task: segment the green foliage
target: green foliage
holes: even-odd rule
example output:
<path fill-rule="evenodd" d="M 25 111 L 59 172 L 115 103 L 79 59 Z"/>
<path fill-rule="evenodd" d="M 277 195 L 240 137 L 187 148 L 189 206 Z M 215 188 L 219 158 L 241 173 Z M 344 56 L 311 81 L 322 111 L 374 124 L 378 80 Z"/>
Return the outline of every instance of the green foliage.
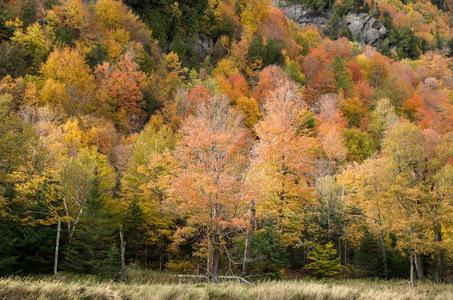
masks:
<path fill-rule="evenodd" d="M 137 200 L 133 200 L 130 204 L 126 213 L 123 219 L 124 233 L 126 244 L 126 259 L 129 263 L 132 262 L 135 264 L 139 264 L 140 262 L 144 264 L 146 263 L 146 245 L 148 241 L 148 230 L 147 225 L 145 219 L 144 213 Z"/>
<path fill-rule="evenodd" d="M 51 33 L 47 32 L 45 28 L 37 23 L 34 23 L 26 28 L 23 32 L 21 28 L 17 28 L 12 39 L 12 41 L 22 48 L 25 52 L 27 57 L 27 61 L 31 64 L 30 71 L 37 71 L 42 63 L 44 62 L 50 52 L 52 46 L 51 43 L 52 38 Z"/>
<path fill-rule="evenodd" d="M 17 5 L 19 6 L 19 15 L 25 26 L 27 26 L 37 21 L 38 5 L 37 0 L 19 0 Z"/>
<path fill-rule="evenodd" d="M 439 10 L 443 10 L 448 12 L 449 6 L 447 3 L 447 1 L 443 0 L 431 0 L 431 4 L 432 2 Z"/>
<path fill-rule="evenodd" d="M 13 100 L 11 96 L 7 94 L 3 95 L 0 95 L 0 180 L 3 181 L 5 180 L 2 175 L 8 174 L 17 169 L 22 165 L 25 164 L 30 157 L 35 138 L 33 130 L 29 125 L 21 120 L 15 111 Z"/>
<path fill-rule="evenodd" d="M 0 218 L 0 241 L 1 245 L 0 258 L 0 275 L 5 276 L 13 274 L 21 275 L 30 274 L 47 274 L 51 272 L 51 267 L 53 262 L 54 250 L 55 244 L 54 244 L 56 228 L 44 226 L 25 226 L 18 221 L 11 220 Z"/>
<path fill-rule="evenodd" d="M 353 258 L 353 263 L 359 266 L 365 276 L 370 277 L 384 277 L 384 272 L 382 258 L 382 253 L 381 246 L 377 237 L 376 237 L 367 230 L 366 230 L 364 235 L 362 239 L 360 240 L 360 244 Z"/>
<path fill-rule="evenodd" d="M 110 247 L 115 239 L 114 231 L 115 222 L 112 223 L 112 214 L 108 211 L 104 200 L 104 196 L 101 189 L 99 177 L 96 170 L 93 180 L 92 179 L 86 206 L 80 221 L 72 239 L 69 241 L 65 259 L 64 268 L 66 270 L 79 273 L 90 273 L 94 274 L 104 272 L 104 261 L 109 261 L 109 256 L 111 248 Z"/>
<path fill-rule="evenodd" d="M 140 15 L 145 22 L 150 26 L 153 35 L 160 43 L 163 48 L 168 50 L 170 49 L 178 53 L 181 59 L 184 63 L 189 65 L 196 64 L 200 62 L 198 58 L 192 56 L 193 42 L 198 34 L 211 35 L 208 29 L 213 27 L 217 24 L 212 24 L 213 20 L 209 16 L 210 12 L 210 8 L 207 0 L 197 0 L 193 1 L 187 0 L 183 0 L 176 2 L 172 0 L 161 0 L 155 1 L 147 0 L 143 1 L 135 0 L 128 0 L 124 2 Z M 228 31 L 228 25 L 224 24 L 219 33 L 224 30 Z"/>
<path fill-rule="evenodd" d="M 351 36 L 348 28 L 347 23 L 344 17 L 350 9 L 346 4 L 341 4 L 335 3 L 332 10 L 328 20 L 327 21 L 326 26 L 324 31 L 327 36 L 332 39 L 337 39 L 341 37 L 346 37 L 350 38 Z"/>
<path fill-rule="evenodd" d="M 299 134 L 305 134 L 310 131 L 316 128 L 316 118 L 314 114 L 311 111 L 307 110 L 302 110 L 298 118 L 298 123 L 296 126 L 296 132 Z"/>
<path fill-rule="evenodd" d="M 74 38 L 71 31 L 65 28 L 57 28 L 55 32 L 55 37 L 56 41 L 66 45 L 73 45 L 74 41 Z"/>
<path fill-rule="evenodd" d="M 374 94 L 374 98 L 377 99 L 388 98 L 393 106 L 396 112 L 399 113 L 405 100 L 409 98 L 410 96 L 407 91 L 404 87 L 397 83 L 399 82 L 390 78 L 385 78 L 380 87 L 376 90 Z"/>
<path fill-rule="evenodd" d="M 306 82 L 305 81 L 304 75 L 303 75 L 301 66 L 297 63 L 292 61 L 287 61 L 285 65 L 285 71 L 291 79 L 302 85 Z"/>
<path fill-rule="evenodd" d="M 8 40 L 12 37 L 14 33 L 14 28 L 11 26 L 9 26 L 5 23 L 12 18 L 11 9 L 10 5 L 9 7 L 6 2 L 2 1 L 1 3 L 0 1 L 0 43 Z"/>
<path fill-rule="evenodd" d="M 118 247 L 116 244 L 112 244 L 106 255 L 106 257 L 103 261 L 101 268 L 101 275 L 104 277 L 108 278 L 117 279 L 119 276 L 121 263 L 120 265 L 120 252 Z"/>
<path fill-rule="evenodd" d="M 11 182 L 14 190 L 14 194 L 8 195 L 3 195 L 9 198 L 6 203 L 2 203 L 2 194 L 0 197 L 0 243 L 1 247 L 0 256 L 0 274 L 4 275 L 9 274 L 13 274 L 46 273 L 50 272 L 54 254 L 54 245 L 56 229 L 55 222 L 56 220 L 55 215 L 59 206 L 61 207 L 61 193 L 60 186 L 52 178 L 30 177 L 24 174 L 24 178 L 20 178 L 15 182 Z M 6 210 L 7 214 L 2 214 L 1 209 Z M 4 183 L 2 182 L 0 189 Z"/>
<path fill-rule="evenodd" d="M 396 46 L 396 52 L 399 58 L 405 58 L 416 59 L 422 54 L 423 50 L 423 40 L 416 36 L 411 28 L 405 26 L 399 29 L 393 29 L 390 34 L 389 38 L 390 40 L 390 44 Z"/>
<path fill-rule="evenodd" d="M 332 63 L 332 68 L 334 72 L 336 81 L 336 87 L 338 90 L 342 90 L 346 93 L 347 93 L 351 90 L 352 86 L 352 76 L 350 72 L 347 68 L 345 62 L 342 58 L 338 57 L 335 57 Z"/>
<path fill-rule="evenodd" d="M 287 262 L 287 254 L 280 238 L 275 230 L 272 226 L 267 226 L 256 232 L 253 239 L 251 256 L 253 261 L 251 264 L 251 271 L 263 278 L 276 278 L 280 277 L 280 272 Z"/>
<path fill-rule="evenodd" d="M 247 55 L 247 60 L 251 63 L 258 61 L 262 61 L 262 67 L 264 67 L 272 64 L 283 65 L 284 63 L 284 58 L 281 52 L 281 47 L 278 42 L 270 38 L 265 45 L 262 35 L 256 35 L 252 40 L 249 47 Z"/>
<path fill-rule="evenodd" d="M 193 46 L 195 43 L 195 37 L 188 36 L 182 35 L 184 34 L 177 33 L 173 39 L 171 47 L 171 51 L 177 53 L 183 65 L 194 65 L 200 62 L 200 58 L 194 50 Z"/>
<path fill-rule="evenodd" d="M 344 133 L 345 139 L 345 144 L 348 150 L 348 156 L 349 160 L 353 161 L 360 162 L 371 156 L 375 149 L 375 145 L 373 140 L 371 136 L 357 129 L 354 128 L 350 129 L 346 129 Z"/>
<path fill-rule="evenodd" d="M 99 64 L 100 64 L 106 60 L 108 54 L 106 50 L 102 45 L 98 44 L 97 45 L 90 49 L 90 50 L 85 56 L 85 60 L 88 65 L 92 68 L 94 68 Z"/>
<path fill-rule="evenodd" d="M 298 4 L 303 5 L 308 8 L 312 8 L 316 10 L 321 11 L 325 9 L 326 8 L 330 8 L 333 2 L 333 0 L 288 0 L 290 1 L 285 1 L 289 4 Z"/>
<path fill-rule="evenodd" d="M 335 248 L 334 248 L 334 243 L 330 242 L 321 246 L 316 244 L 313 249 L 309 254 L 307 258 L 309 262 L 305 267 L 305 269 L 310 270 L 315 276 L 320 277 L 332 277 L 336 276 L 341 273 L 341 268 L 340 259 Z"/>

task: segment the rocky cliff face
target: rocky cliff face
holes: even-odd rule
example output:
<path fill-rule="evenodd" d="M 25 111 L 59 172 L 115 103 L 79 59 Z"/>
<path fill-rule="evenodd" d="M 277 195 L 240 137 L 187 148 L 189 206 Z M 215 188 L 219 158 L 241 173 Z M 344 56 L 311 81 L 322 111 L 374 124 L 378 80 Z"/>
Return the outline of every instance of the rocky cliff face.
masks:
<path fill-rule="evenodd" d="M 362 43 L 371 45 L 376 46 L 380 43 L 378 42 L 383 39 L 387 32 L 387 28 L 378 21 L 373 17 L 367 14 L 363 13 L 358 14 L 350 13 L 345 18 L 350 32 L 354 39 Z"/>
<path fill-rule="evenodd" d="M 288 4 L 284 1 L 280 0 L 273 0 L 274 5 L 278 7 L 283 10 L 286 16 L 291 20 L 303 26 L 310 25 L 315 26 L 319 28 L 324 28 L 328 18 L 328 14 L 324 12 L 318 12 L 313 9 L 304 7 L 303 5 L 292 4 Z"/>
<path fill-rule="evenodd" d="M 378 21 L 373 17 L 364 13 L 350 13 L 344 17 L 344 18 L 347 23 L 348 28 L 354 40 L 364 44 L 368 44 L 374 46 L 378 46 L 380 41 L 384 38 L 387 33 L 387 29 Z M 275 5 L 284 11 L 285 15 L 291 20 L 303 26 L 311 25 L 323 29 L 327 22 L 329 16 L 329 12 L 319 12 L 309 8 L 307 8 L 302 5 L 292 4 L 288 4 L 283 0 L 273 0 L 274 5 Z"/>
<path fill-rule="evenodd" d="M 320 28 L 324 28 L 328 18 L 328 15 L 325 13 L 321 13 L 309 8 L 308 9 L 301 5 L 290 5 L 281 7 L 287 17 L 297 23 L 303 26 L 311 25 Z"/>
<path fill-rule="evenodd" d="M 212 39 L 200 34 L 201 35 L 198 35 L 193 46 L 195 52 L 201 57 L 203 57 L 212 54 L 214 47 L 214 42 Z"/>

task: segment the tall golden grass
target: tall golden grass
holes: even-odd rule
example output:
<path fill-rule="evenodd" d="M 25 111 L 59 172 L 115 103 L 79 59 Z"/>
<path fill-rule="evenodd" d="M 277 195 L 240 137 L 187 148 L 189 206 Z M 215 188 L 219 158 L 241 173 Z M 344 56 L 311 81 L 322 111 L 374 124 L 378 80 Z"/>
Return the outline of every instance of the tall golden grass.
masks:
<path fill-rule="evenodd" d="M 96 299 L 151 299 L 161 300 L 166 299 L 170 300 L 189 299 L 260 299 L 264 300 L 309 299 L 388 299 L 396 300 L 409 299 L 431 299 L 446 300 L 453 299 L 453 285 L 440 285 L 432 283 L 420 283 L 410 289 L 405 282 L 352 280 L 322 282 L 312 281 L 278 281 L 258 283 L 250 286 L 236 283 L 207 284 L 203 283 L 193 284 L 151 284 L 135 283 L 127 284 L 112 282 L 98 282 L 92 279 L 54 280 L 50 278 L 16 278 L 0 278 L 0 299 Z"/>

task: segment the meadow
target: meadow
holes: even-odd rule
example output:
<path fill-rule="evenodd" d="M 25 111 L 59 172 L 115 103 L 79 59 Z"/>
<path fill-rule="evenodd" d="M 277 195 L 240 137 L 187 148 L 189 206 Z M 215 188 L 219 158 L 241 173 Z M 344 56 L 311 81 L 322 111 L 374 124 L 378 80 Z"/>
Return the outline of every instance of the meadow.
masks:
<path fill-rule="evenodd" d="M 128 284 L 109 281 L 101 281 L 87 277 L 54 279 L 50 277 L 11 277 L 0 279 L 0 299 L 10 300 L 21 299 L 151 299 L 155 300 L 174 299 L 259 299 L 263 300 L 304 299 L 388 299 L 396 300 L 411 299 L 431 299 L 446 300 L 453 299 L 453 285 L 441 285 L 428 282 L 416 284 L 412 289 L 404 281 L 340 280 L 319 281 L 313 280 L 271 281 L 257 283 L 250 285 L 232 282 L 215 284 L 199 283 L 163 283 L 134 281 Z"/>

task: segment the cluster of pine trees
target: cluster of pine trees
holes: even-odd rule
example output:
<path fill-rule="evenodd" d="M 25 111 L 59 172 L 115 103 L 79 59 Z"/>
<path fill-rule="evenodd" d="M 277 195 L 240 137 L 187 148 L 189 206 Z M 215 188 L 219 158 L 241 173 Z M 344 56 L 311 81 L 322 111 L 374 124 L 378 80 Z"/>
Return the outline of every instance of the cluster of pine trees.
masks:
<path fill-rule="evenodd" d="M 419 1 L 394 8 L 386 1 L 373 6 L 375 13 L 397 29 L 386 49 L 377 49 L 351 41 L 337 33 L 327 32 L 331 39 L 315 27 L 300 27 L 288 21 L 281 10 L 264 0 L 156 1 L 9 0 L 0 3 L 0 276 L 65 272 L 92 274 L 119 279 L 126 266 L 180 273 L 217 275 L 232 274 L 261 278 L 276 278 L 285 276 L 409 278 L 451 280 L 453 263 L 453 62 L 448 42 L 452 37 L 447 10 Z M 419 10 L 430 16 L 425 26 L 413 27 L 410 33 L 404 31 L 400 9 L 414 9 L 413 22 L 418 21 Z M 320 9 L 344 6 L 349 10 L 366 10 L 361 3 L 320 3 Z M 437 26 L 437 32 L 426 31 Z"/>

